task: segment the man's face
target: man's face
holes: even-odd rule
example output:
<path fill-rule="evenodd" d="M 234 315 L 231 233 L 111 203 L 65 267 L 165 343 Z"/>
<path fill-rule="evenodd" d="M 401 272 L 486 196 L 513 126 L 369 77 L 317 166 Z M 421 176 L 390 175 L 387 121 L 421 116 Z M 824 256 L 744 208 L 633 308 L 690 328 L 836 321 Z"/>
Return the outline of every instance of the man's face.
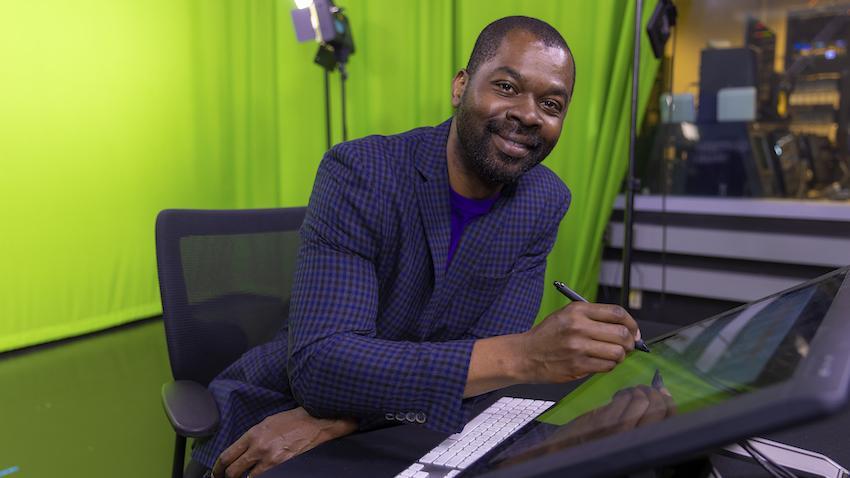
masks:
<path fill-rule="evenodd" d="M 493 58 L 480 65 L 472 77 L 463 72 L 457 75 L 453 83 L 453 104 L 457 109 L 456 118 L 461 157 L 465 167 L 489 184 L 509 184 L 514 182 L 524 173 L 543 160 L 557 144 L 569 103 L 569 91 L 573 82 L 574 70 L 571 59 L 566 51 L 556 47 L 548 47 L 527 31 L 517 30 L 506 35 Z"/>

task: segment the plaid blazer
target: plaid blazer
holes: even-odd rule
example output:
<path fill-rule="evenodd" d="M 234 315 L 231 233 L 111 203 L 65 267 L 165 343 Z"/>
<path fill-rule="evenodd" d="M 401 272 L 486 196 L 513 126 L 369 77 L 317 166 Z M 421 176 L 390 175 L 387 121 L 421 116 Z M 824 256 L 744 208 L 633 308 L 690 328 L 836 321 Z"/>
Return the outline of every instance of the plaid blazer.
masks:
<path fill-rule="evenodd" d="M 456 432 L 467 422 L 471 401 L 462 399 L 473 344 L 476 339 L 525 331 L 533 324 L 541 302 L 546 261 L 571 198 L 568 189 L 556 175 L 541 164 L 531 169 L 513 186 L 505 188 L 490 212 L 467 225 L 450 266 L 445 268 L 450 240 L 450 202 L 446 149 L 451 120 L 432 128 L 420 128 L 395 136 L 372 136 L 337 145 L 321 161 L 301 233 L 302 243 L 293 289 L 289 323 L 273 341 L 251 350 L 209 384 L 221 410 L 221 426 L 215 437 L 195 448 L 194 458 L 209 467 L 221 451 L 264 417 L 300 405 L 316 417 L 361 417 L 363 425 L 386 420 L 420 424 L 442 432 Z"/>

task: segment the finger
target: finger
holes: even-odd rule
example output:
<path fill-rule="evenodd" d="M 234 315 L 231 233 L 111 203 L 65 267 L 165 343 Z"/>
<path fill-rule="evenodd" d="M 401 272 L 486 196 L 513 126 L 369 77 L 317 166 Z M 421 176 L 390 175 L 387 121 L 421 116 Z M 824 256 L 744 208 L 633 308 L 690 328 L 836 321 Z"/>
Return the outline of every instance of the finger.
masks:
<path fill-rule="evenodd" d="M 606 342 L 623 346 L 627 352 L 633 350 L 635 340 L 629 329 L 625 326 L 621 324 L 615 324 L 600 322 L 594 320 L 590 320 L 587 332 L 588 337 L 598 341 Z"/>
<path fill-rule="evenodd" d="M 250 478 L 256 478 L 263 474 L 266 470 L 267 471 L 275 465 L 271 464 L 268 464 L 262 461 L 261 461 L 251 469 L 249 474 Z"/>
<path fill-rule="evenodd" d="M 244 435 L 229 447 L 223 451 L 215 463 L 212 471 L 214 476 L 220 478 L 225 476 L 225 470 L 249 448 L 249 439 Z"/>
<path fill-rule="evenodd" d="M 666 417 L 670 417 L 676 414 L 677 409 L 677 405 L 668 391 L 664 393 L 667 389 L 665 388 L 661 390 L 664 397 L 666 409 Z"/>
<path fill-rule="evenodd" d="M 295 456 L 293 452 L 284 450 L 276 455 L 270 460 L 261 460 L 254 466 L 250 472 L 250 477 L 254 478 L 259 476 L 275 466 L 288 460 Z"/>
<path fill-rule="evenodd" d="M 591 341 L 587 348 L 587 355 L 597 358 L 617 363 L 621 363 L 625 358 L 628 351 L 623 345 L 597 341 Z"/>
<path fill-rule="evenodd" d="M 259 461 L 259 457 L 254 453 L 252 449 L 249 449 L 226 468 L 224 476 L 227 478 L 241 478 Z"/>
<path fill-rule="evenodd" d="M 580 309 L 587 317 L 597 321 L 615 324 L 620 324 L 626 326 L 634 337 L 637 334 L 638 328 L 637 324 L 633 317 L 623 308 L 617 305 L 609 304 L 582 303 Z"/>
<path fill-rule="evenodd" d="M 637 393 L 633 387 L 629 387 L 618 391 L 613 395 L 610 403 L 599 409 L 595 409 L 598 413 L 599 428 L 604 429 L 608 433 L 625 430 L 622 425 L 621 418 L 624 414 L 632 401 L 634 393 Z"/>
<path fill-rule="evenodd" d="M 637 386 L 632 389 L 633 391 L 629 397 L 629 402 L 620 418 L 621 430 L 629 430 L 636 427 L 640 419 L 645 413 L 649 406 L 650 402 L 645 389 L 649 387 Z"/>
<path fill-rule="evenodd" d="M 634 388 L 630 388 L 622 389 L 618 391 L 613 395 L 612 400 L 609 406 L 614 417 L 618 419 L 620 418 L 631 400 L 631 396 L 634 392 Z"/>
<path fill-rule="evenodd" d="M 647 410 L 637 423 L 637 426 L 641 426 L 663 420 L 665 418 L 667 411 L 667 407 L 664 395 L 658 389 L 649 388 L 647 391 L 647 396 L 649 400 L 649 405 Z"/>
<path fill-rule="evenodd" d="M 582 375 L 607 372 L 612 370 L 616 367 L 617 363 L 616 361 L 593 357 L 585 357 L 580 365 L 581 369 L 576 372 L 573 372 L 569 375 Z"/>

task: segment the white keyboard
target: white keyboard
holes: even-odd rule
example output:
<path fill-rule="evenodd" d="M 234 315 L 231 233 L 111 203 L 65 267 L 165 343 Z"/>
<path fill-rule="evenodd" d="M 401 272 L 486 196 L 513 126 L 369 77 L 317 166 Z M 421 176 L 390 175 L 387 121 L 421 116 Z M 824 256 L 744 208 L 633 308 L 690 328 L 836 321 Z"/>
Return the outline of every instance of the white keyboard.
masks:
<path fill-rule="evenodd" d="M 453 477 L 488 452 L 523 426 L 530 422 L 555 402 L 549 401 L 503 397 L 467 423 L 461 432 L 451 435 L 411 466 L 398 474 L 396 478 L 424 478 Z"/>

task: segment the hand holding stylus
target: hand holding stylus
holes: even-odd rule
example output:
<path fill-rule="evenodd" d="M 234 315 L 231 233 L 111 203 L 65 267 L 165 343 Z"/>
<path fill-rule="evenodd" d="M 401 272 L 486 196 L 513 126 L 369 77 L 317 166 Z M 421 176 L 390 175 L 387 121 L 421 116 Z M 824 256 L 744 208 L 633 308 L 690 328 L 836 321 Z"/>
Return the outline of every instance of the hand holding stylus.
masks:
<path fill-rule="evenodd" d="M 587 300 L 564 284 L 563 282 L 555 281 L 554 284 L 555 288 L 563 295 L 575 302 L 588 302 Z M 641 338 L 637 332 L 635 343 L 635 349 L 648 353 L 651 352 L 649 348 Z"/>
<path fill-rule="evenodd" d="M 540 383 L 563 382 L 581 378 L 589 374 L 610 371 L 626 357 L 635 347 L 636 340 L 640 339 L 637 323 L 622 307 L 606 304 L 596 304 L 580 301 L 576 301 L 551 314 L 538 325 L 522 335 L 525 343 L 520 378 L 524 383 Z"/>

